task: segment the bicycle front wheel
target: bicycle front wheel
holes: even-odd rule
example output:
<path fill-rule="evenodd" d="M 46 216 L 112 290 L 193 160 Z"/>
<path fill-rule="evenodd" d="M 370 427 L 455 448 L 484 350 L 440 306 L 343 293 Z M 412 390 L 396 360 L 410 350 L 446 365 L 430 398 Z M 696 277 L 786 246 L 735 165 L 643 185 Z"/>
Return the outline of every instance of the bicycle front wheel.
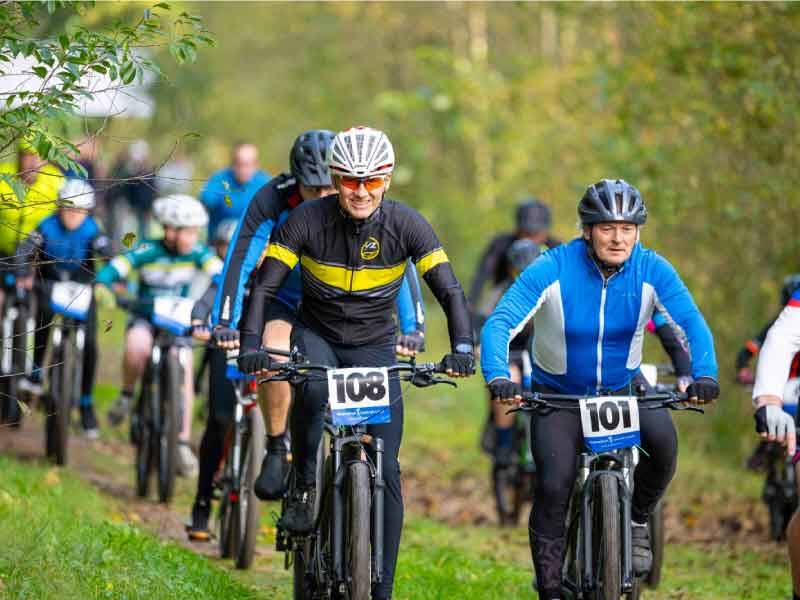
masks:
<path fill-rule="evenodd" d="M 347 469 L 347 509 L 346 538 L 345 542 L 347 567 L 348 587 L 349 591 L 348 600 L 371 600 L 371 564 L 370 541 L 371 501 L 371 491 L 369 467 L 364 462 L 354 462 Z"/>
<path fill-rule="evenodd" d="M 236 568 L 241 569 L 249 568 L 253 560 L 260 519 L 260 505 L 254 490 L 255 481 L 258 476 L 265 450 L 265 438 L 266 434 L 263 416 L 258 408 L 254 407 L 249 412 L 246 418 L 249 424 L 242 446 L 240 488 L 234 528 L 238 540 L 235 564 Z"/>
<path fill-rule="evenodd" d="M 158 491 L 159 501 L 163 503 L 169 503 L 174 492 L 177 464 L 178 443 L 179 435 L 182 425 L 182 416 L 183 396 L 182 392 L 183 370 L 177 358 L 173 353 L 169 352 L 164 359 L 161 375 L 160 388 L 160 400 L 161 414 L 159 431 L 158 458 Z"/>
<path fill-rule="evenodd" d="M 52 358 L 54 366 L 51 372 L 50 399 L 46 421 L 46 448 L 51 459 L 58 465 L 65 465 L 67 461 L 68 444 L 72 399 L 74 366 L 74 351 L 69 347 L 68 338 L 63 337 L 58 345 L 54 347 Z"/>
<path fill-rule="evenodd" d="M 597 600 L 619 600 L 621 593 L 621 556 L 622 558 L 620 511 L 618 481 L 612 474 L 600 474 L 596 479 L 592 510 L 592 530 L 594 571 L 596 582 L 593 598 Z"/>
<path fill-rule="evenodd" d="M 136 411 L 136 422 L 131 424 L 132 428 L 132 437 L 136 450 L 136 490 L 137 496 L 144 498 L 148 496 L 149 490 L 150 473 L 154 467 L 155 454 L 153 400 L 153 385 L 150 373 L 146 372 L 142 382 L 142 387 Z"/>

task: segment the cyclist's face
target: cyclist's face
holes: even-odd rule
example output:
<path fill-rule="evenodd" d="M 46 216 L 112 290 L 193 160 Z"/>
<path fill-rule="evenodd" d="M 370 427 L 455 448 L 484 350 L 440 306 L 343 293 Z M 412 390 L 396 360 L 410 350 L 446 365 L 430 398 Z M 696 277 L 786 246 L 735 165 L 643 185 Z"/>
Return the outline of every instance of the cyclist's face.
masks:
<path fill-rule="evenodd" d="M 176 237 L 177 233 L 177 229 L 173 227 L 164 225 L 164 242 L 165 246 L 171 250 L 175 250 Z"/>
<path fill-rule="evenodd" d="M 88 215 L 88 211 L 84 209 L 74 208 L 60 208 L 58 212 L 60 221 L 67 230 L 70 231 L 76 230 L 84 221 Z"/>
<path fill-rule="evenodd" d="M 298 190 L 304 202 L 324 197 L 336 193 L 336 189 L 332 186 L 308 187 L 298 182 Z"/>
<path fill-rule="evenodd" d="M 18 155 L 19 159 L 18 162 L 21 180 L 28 185 L 32 185 L 36 180 L 38 174 L 37 170 L 44 164 L 35 153 L 21 151 Z"/>
<path fill-rule="evenodd" d="M 584 228 L 584 237 L 591 241 L 596 256 L 604 263 L 616 266 L 625 262 L 630 256 L 637 240 L 638 228 L 635 224 L 625 223 L 607 222 L 609 223 L 600 223 L 593 226 Z"/>
<path fill-rule="evenodd" d="M 253 177 L 258 168 L 258 150 L 253 144 L 241 144 L 235 149 L 232 164 L 232 169 L 235 179 L 242 184 L 249 182 Z"/>
<path fill-rule="evenodd" d="M 226 256 L 228 248 L 228 244 L 224 242 L 217 242 L 215 245 L 215 249 L 218 257 L 224 260 Z"/>
<path fill-rule="evenodd" d="M 383 196 L 389 184 L 389 177 L 385 177 L 383 184 L 376 188 L 368 190 L 363 181 L 354 190 L 342 183 L 342 178 L 335 176 L 333 178 L 334 184 L 339 195 L 339 202 L 342 209 L 353 218 L 359 220 L 368 218 L 379 206 L 383 198 Z"/>
<path fill-rule="evenodd" d="M 188 254 L 197 242 L 199 232 L 197 227 L 185 227 L 176 229 L 175 238 L 175 250 L 179 255 Z"/>

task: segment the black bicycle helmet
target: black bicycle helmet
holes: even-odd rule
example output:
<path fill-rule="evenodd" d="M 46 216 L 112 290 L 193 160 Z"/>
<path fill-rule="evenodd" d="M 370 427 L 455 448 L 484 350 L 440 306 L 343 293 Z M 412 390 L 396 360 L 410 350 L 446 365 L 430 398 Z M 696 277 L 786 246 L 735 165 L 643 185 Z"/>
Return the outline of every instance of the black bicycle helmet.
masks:
<path fill-rule="evenodd" d="M 332 182 L 326 161 L 327 150 L 335 135 L 332 131 L 319 129 L 307 131 L 298 136 L 293 145 L 290 154 L 290 166 L 291 172 L 296 179 L 306 187 L 324 187 L 331 186 Z"/>
<path fill-rule="evenodd" d="M 647 211 L 639 190 L 622 179 L 615 180 L 605 179 L 588 187 L 577 208 L 582 225 L 589 225 L 606 222 L 629 222 L 638 225 L 646 224 Z"/>
<path fill-rule="evenodd" d="M 526 269 L 541 253 L 540 246 L 530 239 L 518 239 L 513 242 L 507 251 L 506 256 L 510 265 L 516 272 L 520 273 Z"/>
<path fill-rule="evenodd" d="M 520 204 L 517 209 L 516 216 L 516 220 L 517 230 L 530 233 L 534 233 L 551 228 L 552 219 L 550 210 L 547 205 L 536 199 L 531 199 Z"/>
<path fill-rule="evenodd" d="M 789 301 L 792 295 L 800 286 L 800 274 L 790 274 L 784 278 L 783 285 L 781 291 L 781 303 L 785 306 Z"/>

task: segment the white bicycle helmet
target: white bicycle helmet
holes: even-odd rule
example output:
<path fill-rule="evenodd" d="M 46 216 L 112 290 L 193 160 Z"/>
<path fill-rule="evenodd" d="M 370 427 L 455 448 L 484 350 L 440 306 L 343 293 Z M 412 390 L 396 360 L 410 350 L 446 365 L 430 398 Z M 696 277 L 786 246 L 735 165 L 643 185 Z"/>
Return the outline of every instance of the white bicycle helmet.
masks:
<path fill-rule="evenodd" d="M 218 224 L 214 232 L 213 241 L 216 242 L 222 242 L 228 244 L 231 242 L 238 223 L 237 219 L 225 219 Z"/>
<path fill-rule="evenodd" d="M 386 134 L 381 131 L 367 127 L 359 126 L 338 133 L 329 147 L 327 154 L 327 162 L 331 174 L 348 177 L 367 178 L 391 174 L 395 164 L 395 156 L 393 147 Z"/>
<path fill-rule="evenodd" d="M 65 208 L 72 208 L 90 210 L 95 207 L 95 194 L 94 189 L 90 183 L 84 179 L 74 178 L 68 178 L 59 191 L 59 206 Z"/>
<path fill-rule="evenodd" d="M 177 228 L 205 226 L 208 222 L 208 215 L 203 205 L 195 197 L 185 194 L 175 194 L 159 198 L 153 203 L 153 213 L 156 219 L 163 225 Z"/>

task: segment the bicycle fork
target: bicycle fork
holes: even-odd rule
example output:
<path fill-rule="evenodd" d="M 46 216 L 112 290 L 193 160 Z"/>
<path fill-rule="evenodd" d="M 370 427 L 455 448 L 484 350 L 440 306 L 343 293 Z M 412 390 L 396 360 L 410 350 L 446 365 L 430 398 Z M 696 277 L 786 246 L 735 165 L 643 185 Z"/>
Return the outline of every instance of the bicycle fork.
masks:
<path fill-rule="evenodd" d="M 362 434 L 334 439 L 332 452 L 334 474 L 332 504 L 332 544 L 333 572 L 335 581 L 340 583 L 346 580 L 343 565 L 343 556 L 345 552 L 344 539 L 344 525 L 346 521 L 344 494 L 344 486 L 346 475 L 342 457 L 344 448 L 352 443 L 367 444 L 375 450 L 375 468 L 372 472 L 372 578 L 374 583 L 380 583 L 383 578 L 382 568 L 383 560 L 384 528 L 384 496 L 385 486 L 383 476 L 383 459 L 384 447 L 382 439 Z"/>

